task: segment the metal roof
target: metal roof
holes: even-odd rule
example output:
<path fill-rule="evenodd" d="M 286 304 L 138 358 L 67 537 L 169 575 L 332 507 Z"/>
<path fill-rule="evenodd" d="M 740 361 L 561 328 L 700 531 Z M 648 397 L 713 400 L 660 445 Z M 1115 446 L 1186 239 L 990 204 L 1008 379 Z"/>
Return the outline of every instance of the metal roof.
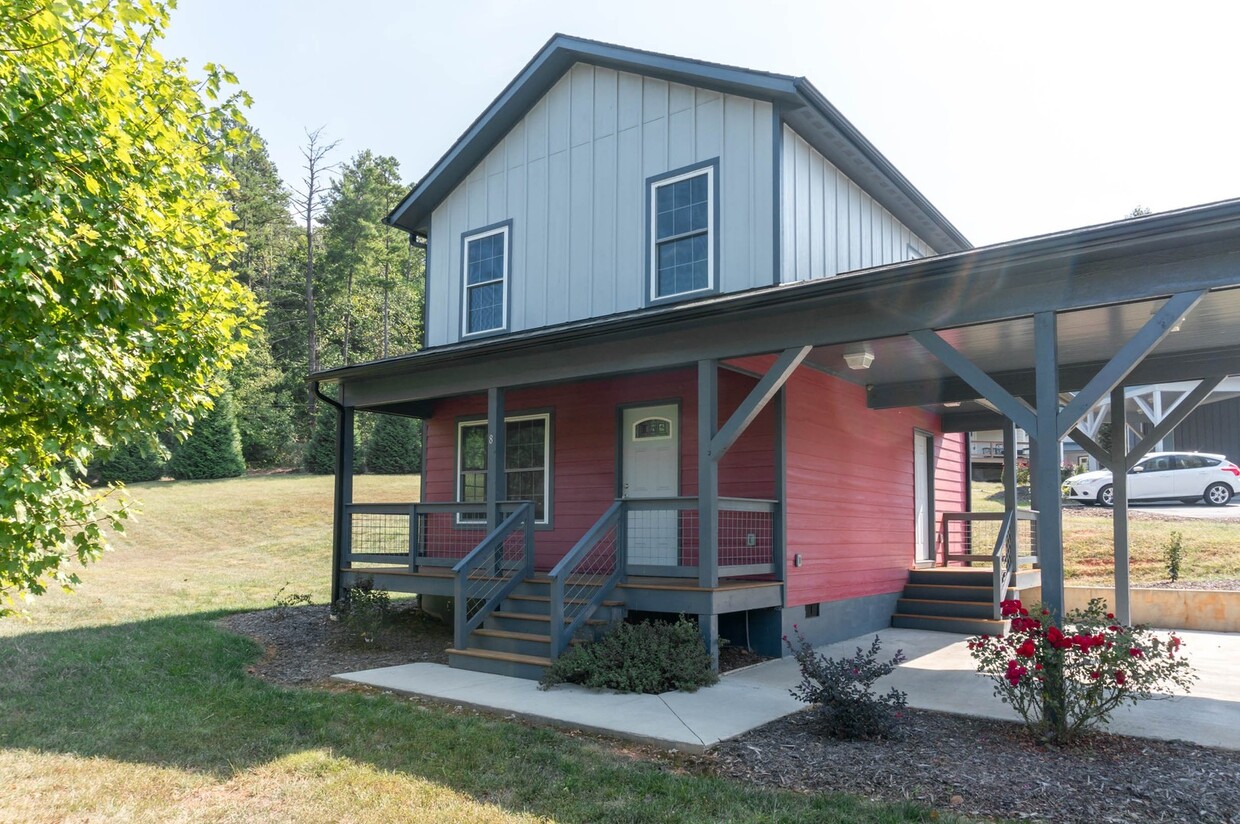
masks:
<path fill-rule="evenodd" d="M 581 62 L 776 103 L 788 124 L 939 253 L 972 248 L 968 241 L 807 79 L 656 53 L 556 33 L 384 220 L 409 232 L 427 232 L 430 213 L 447 196 L 574 63 Z"/>

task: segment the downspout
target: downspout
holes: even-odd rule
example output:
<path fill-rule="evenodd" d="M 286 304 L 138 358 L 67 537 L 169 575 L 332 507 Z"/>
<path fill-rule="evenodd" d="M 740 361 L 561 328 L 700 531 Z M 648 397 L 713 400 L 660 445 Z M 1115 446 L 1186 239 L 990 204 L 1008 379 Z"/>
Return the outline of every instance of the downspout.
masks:
<path fill-rule="evenodd" d="M 343 460 L 345 413 L 344 406 L 321 391 L 320 381 L 312 381 L 312 391 L 316 397 L 337 410 L 337 432 L 335 456 L 335 470 L 333 502 L 333 526 L 330 611 L 333 616 L 342 595 L 341 586 L 341 570 L 343 557 L 342 534 L 344 527 L 344 504 L 345 486 L 343 468 Z"/>

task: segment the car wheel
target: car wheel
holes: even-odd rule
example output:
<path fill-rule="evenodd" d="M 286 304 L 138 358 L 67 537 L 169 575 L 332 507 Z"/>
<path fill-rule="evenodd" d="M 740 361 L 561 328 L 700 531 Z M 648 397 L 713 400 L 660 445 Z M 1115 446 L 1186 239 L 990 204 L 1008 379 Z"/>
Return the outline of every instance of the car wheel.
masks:
<path fill-rule="evenodd" d="M 1215 506 L 1223 506 L 1230 502 L 1233 494 L 1231 487 L 1224 483 L 1214 483 L 1207 488 L 1203 496 L 1205 503 Z"/>
<path fill-rule="evenodd" d="M 1107 484 L 1099 490 L 1096 497 L 1097 503 L 1105 507 L 1110 508 L 1114 506 L 1114 492 L 1113 485 Z"/>

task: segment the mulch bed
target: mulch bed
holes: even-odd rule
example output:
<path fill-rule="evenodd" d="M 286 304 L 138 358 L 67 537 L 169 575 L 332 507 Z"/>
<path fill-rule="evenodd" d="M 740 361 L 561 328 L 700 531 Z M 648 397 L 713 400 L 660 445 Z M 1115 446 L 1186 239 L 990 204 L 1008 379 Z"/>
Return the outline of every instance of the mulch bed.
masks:
<path fill-rule="evenodd" d="M 1039 746 L 1017 724 L 905 709 L 897 735 L 881 741 L 837 741 L 817 735 L 811 712 L 797 713 L 720 745 L 702 757 L 670 753 L 630 744 L 603 743 L 628 754 L 762 786 L 808 792 L 843 792 L 884 801 L 910 801 L 971 817 L 1091 824 L 1118 822 L 1240 822 L 1240 753 L 1182 743 L 1096 734 L 1076 748 Z M 374 644 L 358 644 L 340 623 L 329 620 L 327 606 L 294 607 L 230 616 L 218 622 L 227 629 L 256 639 L 266 652 L 250 673 L 280 686 L 343 688 L 327 680 L 333 674 L 422 661 L 445 663 L 452 629 L 409 605 L 398 608 L 386 633 Z M 720 663 L 734 669 L 762 660 L 743 648 L 724 648 Z"/>
<path fill-rule="evenodd" d="M 264 647 L 264 657 L 249 669 L 250 673 L 269 682 L 285 686 L 303 686 L 322 685 L 334 674 L 420 662 L 447 663 L 446 649 L 452 646 L 452 629 L 423 612 L 411 603 L 395 607 L 382 634 L 371 644 L 360 642 L 343 623 L 329 619 L 329 608 L 325 605 L 278 608 L 225 617 L 218 622 L 223 628 L 252 638 Z"/>
<path fill-rule="evenodd" d="M 720 774 L 761 785 L 807 791 L 839 791 L 887 801 L 911 801 L 969 816 L 1090 824 L 1117 822 L 1240 822 L 1240 753 L 1186 744 L 1095 733 L 1079 746 L 1064 748 L 1040 746 L 1018 724 L 917 710 L 904 710 L 896 738 L 878 741 L 836 741 L 816 735 L 812 712 L 802 712 L 767 725 L 717 747 L 704 761 Z"/>

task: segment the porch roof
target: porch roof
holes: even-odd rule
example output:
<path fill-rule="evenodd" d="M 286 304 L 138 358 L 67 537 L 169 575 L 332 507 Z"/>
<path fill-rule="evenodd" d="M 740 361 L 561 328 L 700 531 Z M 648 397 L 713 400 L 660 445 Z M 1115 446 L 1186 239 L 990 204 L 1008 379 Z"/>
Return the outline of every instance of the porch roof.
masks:
<path fill-rule="evenodd" d="M 1057 312 L 1059 389 L 1065 392 L 1080 390 L 1172 294 L 1201 290 L 1208 292 L 1175 333 L 1169 335 L 1124 379 L 1127 385 L 1240 373 L 1240 200 L 1232 200 L 896 264 L 832 278 L 757 289 L 462 344 L 316 373 L 311 380 L 340 383 L 346 406 L 424 417 L 435 399 L 501 386 L 510 388 L 691 365 L 702 359 L 725 359 L 814 345 L 806 364 L 867 388 L 870 407 L 922 406 L 944 414 L 945 427 L 960 430 L 988 428 L 1001 420 L 975 401 L 980 395 L 908 334 L 931 329 L 1015 396 L 1032 396 L 1035 376 L 1034 313 Z M 862 372 L 848 369 L 842 356 L 864 348 L 875 354 L 872 366 Z"/>

